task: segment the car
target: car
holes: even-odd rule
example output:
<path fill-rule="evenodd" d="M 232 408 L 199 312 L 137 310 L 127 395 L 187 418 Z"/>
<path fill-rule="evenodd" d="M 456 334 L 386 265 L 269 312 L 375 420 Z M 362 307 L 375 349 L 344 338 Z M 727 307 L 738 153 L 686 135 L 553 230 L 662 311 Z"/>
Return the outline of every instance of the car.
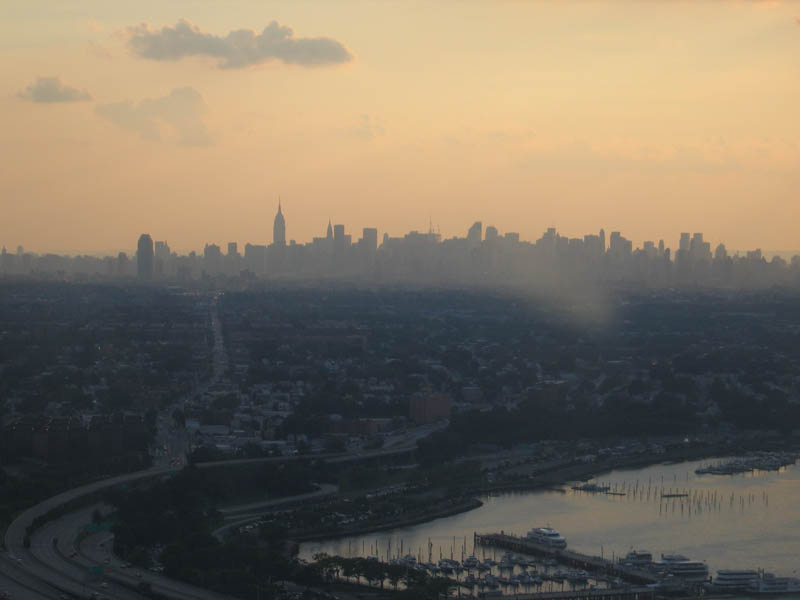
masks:
<path fill-rule="evenodd" d="M 101 588 L 106 589 L 108 588 L 108 583 L 104 581 L 105 582 L 101 582 L 100 585 Z"/>

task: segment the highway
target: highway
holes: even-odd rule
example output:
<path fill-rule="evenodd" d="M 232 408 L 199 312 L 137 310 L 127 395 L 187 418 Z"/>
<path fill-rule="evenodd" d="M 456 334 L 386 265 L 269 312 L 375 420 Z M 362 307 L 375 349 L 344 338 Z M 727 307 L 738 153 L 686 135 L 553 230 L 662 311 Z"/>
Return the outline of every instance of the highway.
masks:
<path fill-rule="evenodd" d="M 188 439 L 183 432 L 168 432 L 170 417 L 162 415 L 158 421 L 159 448 L 169 448 L 149 469 L 108 478 L 65 491 L 23 511 L 9 526 L 4 535 L 5 552 L 0 553 L 0 593 L 6 592 L 14 599 L 44 600 L 70 598 L 106 597 L 121 600 L 144 600 L 144 596 L 131 589 L 143 581 L 150 583 L 153 589 L 177 600 L 223 600 L 227 597 L 152 573 L 124 568 L 116 558 L 110 555 L 110 539 L 101 547 L 96 535 L 89 536 L 78 545 L 78 534 L 82 527 L 91 521 L 91 512 L 96 506 L 81 508 L 44 524 L 31 534 L 30 547 L 25 547 L 26 531 L 35 521 L 61 506 L 112 487 L 176 473 L 183 467 L 183 456 L 188 447 Z M 447 425 L 443 422 L 421 426 L 387 440 L 384 448 L 369 451 L 330 455 L 315 455 L 232 460 L 198 464 L 198 468 L 216 468 L 263 462 L 283 462 L 313 458 L 334 462 L 356 461 L 409 452 L 415 448 L 417 440 Z M 227 508 L 232 527 L 257 518 L 257 512 L 272 505 L 304 500 L 312 497 L 338 493 L 334 486 L 324 485 L 317 492 Z M 211 317 L 214 335 L 213 376 L 200 389 L 207 389 L 221 378 L 227 364 L 219 320 L 214 308 Z M 101 579 L 91 575 L 89 569 L 94 566 L 109 566 Z"/>

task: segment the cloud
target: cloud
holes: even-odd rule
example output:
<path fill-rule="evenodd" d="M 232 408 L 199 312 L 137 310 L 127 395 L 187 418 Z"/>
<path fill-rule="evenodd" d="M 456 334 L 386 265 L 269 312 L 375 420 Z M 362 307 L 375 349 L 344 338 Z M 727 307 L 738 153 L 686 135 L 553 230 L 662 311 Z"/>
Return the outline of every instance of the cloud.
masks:
<path fill-rule="evenodd" d="M 152 29 L 146 24 L 129 28 L 129 46 L 138 57 L 154 60 L 178 60 L 187 56 L 206 56 L 216 58 L 221 68 L 239 68 L 274 60 L 308 67 L 328 65 L 349 62 L 353 58 L 349 51 L 339 42 L 328 37 L 296 38 L 292 29 L 272 21 L 260 34 L 248 29 L 235 30 L 222 37 L 203 32 L 186 20 L 181 20 L 173 27 L 164 27 L 159 30 Z"/>
<path fill-rule="evenodd" d="M 38 77 L 34 83 L 26 87 L 24 91 L 17 94 L 20 98 L 37 103 L 54 103 L 84 101 L 91 100 L 91 96 L 86 90 L 82 90 L 66 85 L 61 82 L 59 77 Z"/>
<path fill-rule="evenodd" d="M 206 110 L 206 105 L 201 95 L 191 87 L 175 88 L 168 96 L 142 100 L 137 106 L 128 101 L 101 105 L 96 108 L 96 114 L 127 130 L 138 132 L 143 139 L 154 141 L 160 141 L 165 130 L 181 144 L 194 146 L 209 145 L 212 141 L 203 120 L 203 115 Z"/>

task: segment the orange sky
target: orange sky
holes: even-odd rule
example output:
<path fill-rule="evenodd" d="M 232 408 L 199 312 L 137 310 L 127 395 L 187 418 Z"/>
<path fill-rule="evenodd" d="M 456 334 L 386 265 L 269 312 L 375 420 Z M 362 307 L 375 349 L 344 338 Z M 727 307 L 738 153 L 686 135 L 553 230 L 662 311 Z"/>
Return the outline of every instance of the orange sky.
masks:
<path fill-rule="evenodd" d="M 282 197 L 288 238 L 303 242 L 323 233 L 329 217 L 357 236 L 365 225 L 396 235 L 434 223 L 444 236 L 463 235 L 475 219 L 533 240 L 551 225 L 567 236 L 616 229 L 636 242 L 662 238 L 674 248 L 680 231 L 703 231 L 710 242 L 724 241 L 732 249 L 799 250 L 800 196 L 800 5 L 794 2 L 586 1 L 485 0 L 271 1 L 261 0 L 139 2 L 7 0 L 0 5 L 0 161 L 0 244 L 43 252 L 106 252 L 131 249 L 144 231 L 183 252 L 214 242 L 268 243 L 278 196 Z"/>

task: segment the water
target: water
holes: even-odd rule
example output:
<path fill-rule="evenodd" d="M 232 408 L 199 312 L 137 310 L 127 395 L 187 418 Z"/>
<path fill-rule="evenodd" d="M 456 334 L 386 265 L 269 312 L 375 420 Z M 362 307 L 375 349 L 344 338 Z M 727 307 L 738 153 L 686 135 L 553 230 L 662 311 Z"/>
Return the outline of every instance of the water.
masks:
<path fill-rule="evenodd" d="M 611 486 L 625 496 L 614 496 L 573 491 L 566 485 L 567 492 L 544 491 L 511 493 L 481 498 L 484 504 L 480 509 L 410 527 L 346 538 L 305 543 L 300 548 L 301 557 L 309 559 L 317 552 L 347 556 L 378 554 L 384 559 L 391 542 L 391 554 L 396 556 L 402 544 L 405 551 L 428 561 L 428 544 L 430 540 L 434 562 L 441 556 L 461 559 L 465 544 L 467 555 L 500 557 L 504 551 L 473 547 L 473 532 L 503 532 L 523 535 L 532 527 L 549 525 L 559 530 L 567 539 L 570 549 L 591 555 L 610 557 L 623 555 L 632 549 L 647 549 L 656 557 L 662 553 L 676 552 L 707 563 L 712 575 L 719 569 L 749 569 L 762 568 L 779 575 L 800 576 L 800 466 L 795 464 L 775 472 L 758 472 L 728 476 L 696 475 L 694 469 L 715 459 L 667 465 L 661 464 L 641 469 L 613 471 L 597 478 L 598 483 Z M 671 491 L 689 492 L 689 498 L 662 499 L 661 493 Z"/>

